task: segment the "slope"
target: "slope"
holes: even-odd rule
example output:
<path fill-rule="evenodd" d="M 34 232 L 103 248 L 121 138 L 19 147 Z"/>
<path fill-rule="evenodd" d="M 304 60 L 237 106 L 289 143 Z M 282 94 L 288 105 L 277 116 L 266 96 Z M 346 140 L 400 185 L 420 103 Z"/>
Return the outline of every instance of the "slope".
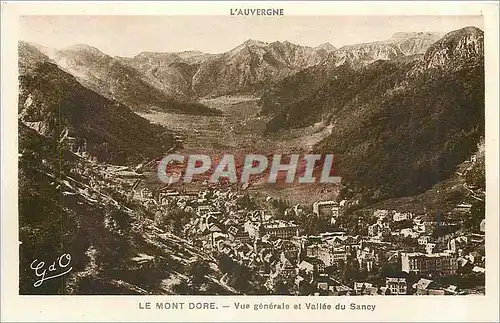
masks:
<path fill-rule="evenodd" d="M 132 67 L 125 64 L 120 60 L 107 55 L 101 52 L 96 48 L 86 45 L 75 45 L 64 49 L 48 51 L 52 60 L 64 70 L 76 77 L 81 84 L 109 99 L 117 101 L 129 107 L 135 111 L 147 111 L 151 109 L 155 110 L 194 114 L 217 114 L 217 112 L 191 100 L 183 94 L 165 87 L 159 87 L 146 76 Z"/>
<path fill-rule="evenodd" d="M 40 135 L 20 122 L 19 127 L 19 219 L 20 263 L 19 290 L 21 295 L 46 294 L 176 294 L 190 286 L 195 278 L 201 282 L 206 294 L 231 294 L 236 292 L 213 278 L 220 276 L 219 268 L 211 266 L 202 277 L 193 269 L 213 261 L 183 239 L 154 227 L 154 215 L 134 199 L 127 196 L 128 188 L 126 182 L 117 177 L 109 177 L 105 165 L 88 161 L 62 148 L 58 142 Z M 69 254 L 71 271 L 66 275 L 45 281 L 39 286 L 33 286 L 38 278 L 29 267 L 35 259 L 46 263 L 45 270 L 54 261 L 64 254 Z M 46 278 L 54 274 L 47 272 Z"/>
<path fill-rule="evenodd" d="M 136 163 L 146 158 L 163 154 L 173 145 L 173 136 L 171 132 L 161 126 L 153 125 L 148 121 L 134 113 L 127 107 L 115 101 L 107 99 L 83 86 L 71 75 L 63 71 L 32 47 L 21 44 L 21 48 L 26 47 L 26 51 L 21 51 L 20 66 L 21 73 L 19 77 L 20 89 L 18 106 L 19 114 L 19 120 L 36 130 L 41 134 L 55 140 L 61 140 L 68 137 L 72 140 L 75 150 L 85 149 L 87 153 L 101 161 L 113 162 L 119 164 Z M 34 52 L 36 56 L 29 55 Z"/>
<path fill-rule="evenodd" d="M 424 54 L 377 62 L 355 69 L 346 64 L 333 68 L 324 69 L 320 66 L 298 73 L 261 97 L 262 112 L 273 117 L 268 126 L 269 131 L 275 131 L 283 127 L 301 127 L 323 120 L 332 124 L 332 133 L 316 146 L 316 151 L 337 154 L 336 163 L 338 174 L 368 197 L 378 200 L 384 198 L 416 194 L 449 177 L 457 165 L 466 159 L 474 152 L 480 139 L 484 134 L 484 67 L 482 30 L 471 27 L 450 33 L 432 45 Z"/>

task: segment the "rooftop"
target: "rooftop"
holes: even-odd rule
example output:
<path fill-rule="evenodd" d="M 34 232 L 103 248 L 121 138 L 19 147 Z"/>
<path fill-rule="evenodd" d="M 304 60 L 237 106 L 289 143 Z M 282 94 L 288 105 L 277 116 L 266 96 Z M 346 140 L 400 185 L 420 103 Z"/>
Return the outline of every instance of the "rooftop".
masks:
<path fill-rule="evenodd" d="M 266 229 L 267 228 L 278 228 L 293 227 L 297 227 L 299 226 L 291 222 L 281 221 L 274 221 L 276 222 L 272 222 L 265 224 Z"/>

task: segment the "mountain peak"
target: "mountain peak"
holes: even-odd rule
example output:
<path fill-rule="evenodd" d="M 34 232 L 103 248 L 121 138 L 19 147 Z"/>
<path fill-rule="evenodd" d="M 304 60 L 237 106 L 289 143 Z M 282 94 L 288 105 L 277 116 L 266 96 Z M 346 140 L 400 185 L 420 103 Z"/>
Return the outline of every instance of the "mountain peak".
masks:
<path fill-rule="evenodd" d="M 178 54 L 183 54 L 196 55 L 200 55 L 204 54 L 204 53 L 198 50 L 183 50 L 185 51 L 177 52 L 175 53 Z"/>
<path fill-rule="evenodd" d="M 453 66 L 457 67 L 463 64 L 474 63 L 483 57 L 484 53 L 484 34 L 482 30 L 476 27 L 469 26 L 461 29 L 450 32 L 432 45 L 425 54 L 425 60 L 427 68 L 438 67 L 442 67 L 447 66 L 451 68 Z"/>
<path fill-rule="evenodd" d="M 40 64 L 46 62 L 51 62 L 50 58 L 46 54 L 39 50 L 36 44 L 31 43 L 23 41 L 18 41 L 18 48 L 19 70 L 21 75 L 29 72 L 36 68 Z"/>
<path fill-rule="evenodd" d="M 392 35 L 391 39 L 396 40 L 411 38 L 420 37 L 430 37 L 434 35 L 438 35 L 440 33 L 434 32 L 397 32 Z"/>
<path fill-rule="evenodd" d="M 261 41 L 251 39 L 247 39 L 246 41 L 234 48 L 228 53 L 233 54 L 234 54 L 239 52 L 247 48 L 254 47 L 264 47 L 268 45 L 269 44 Z"/>
<path fill-rule="evenodd" d="M 443 37 L 445 33 L 437 32 L 395 32 L 391 38 L 384 42 L 396 47 L 403 52 L 403 54 L 408 56 L 420 54 L 424 54 L 430 46 Z"/>
<path fill-rule="evenodd" d="M 246 40 L 243 44 L 247 46 L 262 46 L 267 45 L 267 43 L 257 40 L 251 39 L 247 39 L 249 40 Z"/>
<path fill-rule="evenodd" d="M 332 43 L 326 42 L 324 43 L 323 43 L 317 46 L 316 49 L 323 49 L 327 51 L 332 51 L 336 50 L 336 47 L 331 44 Z"/>
<path fill-rule="evenodd" d="M 67 47 L 62 50 L 66 51 L 83 52 L 84 52 L 96 55 L 105 55 L 105 54 L 95 47 L 91 46 L 87 44 L 76 44 Z"/>
<path fill-rule="evenodd" d="M 450 32 L 445 35 L 445 38 L 454 37 L 475 36 L 479 37 L 483 37 L 484 32 L 481 29 L 474 26 L 469 26 L 456 30 Z"/>
<path fill-rule="evenodd" d="M 275 41 L 269 44 L 272 46 L 277 46 L 289 48 L 298 47 L 303 47 L 305 46 L 298 45 L 287 40 L 283 41 Z"/>

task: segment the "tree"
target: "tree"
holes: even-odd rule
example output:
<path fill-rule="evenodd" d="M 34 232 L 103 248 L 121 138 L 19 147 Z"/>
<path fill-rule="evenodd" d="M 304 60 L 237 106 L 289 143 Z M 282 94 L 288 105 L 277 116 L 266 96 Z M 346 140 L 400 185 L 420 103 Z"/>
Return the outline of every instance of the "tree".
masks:
<path fill-rule="evenodd" d="M 191 285 L 196 288 L 201 286 L 202 284 L 206 282 L 206 275 L 208 275 L 210 268 L 207 262 L 203 260 L 197 260 L 191 264 L 188 270 L 188 274 L 190 278 Z"/>
<path fill-rule="evenodd" d="M 224 254 L 222 254 L 219 259 L 218 264 L 220 269 L 222 273 L 227 274 L 231 273 L 235 265 L 235 263 L 228 255 Z"/>
<path fill-rule="evenodd" d="M 333 229 L 330 223 L 329 219 L 319 217 L 314 214 L 304 212 L 300 216 L 298 220 L 300 226 L 306 234 L 310 235 L 314 235 Z"/>
<path fill-rule="evenodd" d="M 315 292 L 315 288 L 306 280 L 304 280 L 300 282 L 299 287 L 299 295 L 306 295 L 304 296 L 310 295 Z"/>
<path fill-rule="evenodd" d="M 189 295 L 193 294 L 193 291 L 186 282 L 182 281 L 172 287 L 172 289 L 173 292 L 179 295 Z"/>
<path fill-rule="evenodd" d="M 274 289 L 274 293 L 272 294 L 279 295 L 289 295 L 289 289 L 287 284 L 284 280 L 280 279 L 276 282 Z"/>
<path fill-rule="evenodd" d="M 234 280 L 233 286 L 238 290 L 244 293 L 247 293 L 250 287 L 250 281 L 252 277 L 251 273 L 248 267 L 237 264 L 234 268 L 233 274 L 235 279 Z"/>
<path fill-rule="evenodd" d="M 343 264 L 341 263 L 340 269 L 343 281 L 347 284 L 351 284 L 355 281 L 364 280 L 368 277 L 368 273 L 364 270 L 360 270 L 359 268 L 359 264 L 356 259 L 349 259 Z"/>
<path fill-rule="evenodd" d="M 485 217 L 485 205 L 484 201 L 480 201 L 476 200 L 472 203 L 472 205 L 470 209 L 470 216 L 466 223 L 469 229 L 476 230 L 478 230 L 480 223 Z"/>

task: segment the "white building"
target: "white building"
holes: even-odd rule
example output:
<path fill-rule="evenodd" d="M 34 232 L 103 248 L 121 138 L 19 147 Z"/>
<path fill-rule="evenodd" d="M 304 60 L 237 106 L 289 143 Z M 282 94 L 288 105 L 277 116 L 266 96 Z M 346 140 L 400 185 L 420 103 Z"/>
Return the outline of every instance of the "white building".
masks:
<path fill-rule="evenodd" d="M 321 201 L 319 202 L 315 202 L 313 205 L 313 213 L 320 217 L 331 218 L 332 222 L 336 221 L 336 220 L 340 214 L 340 207 L 338 203 L 334 201 Z"/>
<path fill-rule="evenodd" d="M 413 214 L 412 213 L 404 212 L 394 212 L 393 217 L 393 221 L 396 222 L 407 220 L 411 220 L 413 218 Z"/>

